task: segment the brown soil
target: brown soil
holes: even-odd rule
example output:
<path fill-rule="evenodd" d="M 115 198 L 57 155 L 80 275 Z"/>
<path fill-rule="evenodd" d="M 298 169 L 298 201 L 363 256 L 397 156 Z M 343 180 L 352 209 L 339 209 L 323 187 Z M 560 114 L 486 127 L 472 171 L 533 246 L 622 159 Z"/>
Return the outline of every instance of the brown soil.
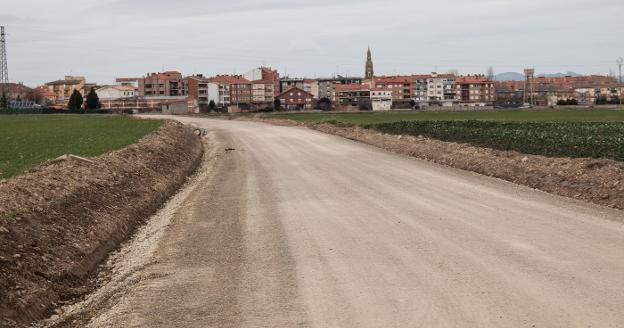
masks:
<path fill-rule="evenodd" d="M 293 121 L 255 118 L 255 120 L 278 125 L 305 126 L 327 133 L 358 141 L 394 152 L 449 166 L 490 176 L 558 195 L 582 200 L 618 209 L 624 209 L 624 162 L 604 159 L 547 157 L 536 155 L 528 155 L 513 151 L 503 151 L 469 145 L 403 135 L 391 135 L 357 127 L 339 127 L 329 124 L 305 124 Z"/>
<path fill-rule="evenodd" d="M 48 316 L 54 308 L 88 291 L 92 287 L 89 279 L 104 258 L 133 232 L 136 227 L 157 210 L 184 182 L 200 163 L 203 150 L 201 140 L 179 122 L 166 121 L 159 130 L 141 139 L 137 144 L 92 159 L 94 164 L 76 160 L 44 164 L 22 175 L 0 182 L 0 327 L 24 326 L 35 320 Z"/>

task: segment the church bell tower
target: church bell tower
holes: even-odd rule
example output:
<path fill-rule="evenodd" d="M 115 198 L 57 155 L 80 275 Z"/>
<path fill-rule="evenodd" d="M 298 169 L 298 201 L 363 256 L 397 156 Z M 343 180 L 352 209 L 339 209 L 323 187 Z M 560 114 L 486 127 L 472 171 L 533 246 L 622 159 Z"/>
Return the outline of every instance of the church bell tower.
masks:
<path fill-rule="evenodd" d="M 370 47 L 368 47 L 367 55 L 367 59 L 365 67 L 365 79 L 372 79 L 374 75 L 373 63 L 372 58 Z"/>

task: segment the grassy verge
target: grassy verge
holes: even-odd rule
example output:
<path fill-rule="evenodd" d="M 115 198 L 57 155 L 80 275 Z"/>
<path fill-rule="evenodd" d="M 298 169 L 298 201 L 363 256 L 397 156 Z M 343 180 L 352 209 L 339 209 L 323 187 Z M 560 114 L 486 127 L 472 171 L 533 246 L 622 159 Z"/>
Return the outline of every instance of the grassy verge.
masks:
<path fill-rule="evenodd" d="M 480 120 L 514 122 L 624 122 L 624 110 L 612 110 L 597 109 L 593 110 L 560 110 L 542 111 L 508 110 L 485 112 L 393 112 L 359 113 L 303 113 L 275 115 L 267 115 L 268 118 L 284 118 L 309 123 L 317 123 L 331 121 L 354 124 L 367 124 L 386 123 L 404 121 L 444 121 L 467 120 Z"/>
<path fill-rule="evenodd" d="M 97 156 L 110 151 L 120 149 L 136 142 L 145 135 L 155 130 L 161 125 L 161 121 L 153 120 L 143 120 L 119 116 L 81 115 L 16 115 L 14 116 L 0 116 L 0 178 L 7 178 L 18 174 L 29 168 L 56 157 L 69 153 L 81 156 Z"/>
<path fill-rule="evenodd" d="M 505 122 L 483 121 L 405 121 L 401 122 L 363 125 L 364 127 L 391 134 L 421 135 L 425 137 L 446 141 L 466 143 L 477 146 L 503 150 L 514 150 L 522 153 L 549 156 L 579 158 L 583 157 L 606 158 L 617 160 L 624 160 L 624 123 L 594 122 Z"/>

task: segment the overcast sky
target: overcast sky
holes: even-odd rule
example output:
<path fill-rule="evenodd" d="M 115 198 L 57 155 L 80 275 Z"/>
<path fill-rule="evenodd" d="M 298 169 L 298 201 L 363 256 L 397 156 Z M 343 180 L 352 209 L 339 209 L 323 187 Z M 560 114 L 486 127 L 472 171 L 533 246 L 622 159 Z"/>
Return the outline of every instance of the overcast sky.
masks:
<path fill-rule="evenodd" d="M 8 31 L 9 80 L 34 86 L 72 74 L 86 76 L 90 82 L 112 83 L 117 76 L 139 76 L 164 69 L 181 71 L 186 75 L 193 74 L 241 73 L 263 64 L 279 69 L 281 75 L 319 77 L 337 74 L 363 76 L 366 47 L 371 44 L 376 75 L 423 73 L 458 69 L 461 74 L 485 73 L 487 67 L 493 65 L 495 72 L 519 71 L 526 66 L 534 66 L 539 73 L 573 72 L 606 74 L 616 68 L 615 59 L 624 55 L 624 0 L 313 0 L 18 0 L 2 0 L 0 22 Z"/>

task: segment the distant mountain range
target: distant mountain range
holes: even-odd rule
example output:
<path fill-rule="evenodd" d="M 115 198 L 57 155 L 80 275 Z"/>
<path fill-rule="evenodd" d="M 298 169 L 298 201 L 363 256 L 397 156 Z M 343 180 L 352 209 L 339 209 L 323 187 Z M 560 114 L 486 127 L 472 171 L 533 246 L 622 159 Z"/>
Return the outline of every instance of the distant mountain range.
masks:
<path fill-rule="evenodd" d="M 502 73 L 495 75 L 494 80 L 499 81 L 520 81 L 524 80 L 524 75 L 520 73 L 514 72 L 504 72 L 506 73 Z M 576 77 L 577 76 L 581 76 L 583 75 L 573 72 L 568 72 L 566 73 L 543 74 L 536 75 L 539 77 L 555 77 L 572 76 Z"/>

